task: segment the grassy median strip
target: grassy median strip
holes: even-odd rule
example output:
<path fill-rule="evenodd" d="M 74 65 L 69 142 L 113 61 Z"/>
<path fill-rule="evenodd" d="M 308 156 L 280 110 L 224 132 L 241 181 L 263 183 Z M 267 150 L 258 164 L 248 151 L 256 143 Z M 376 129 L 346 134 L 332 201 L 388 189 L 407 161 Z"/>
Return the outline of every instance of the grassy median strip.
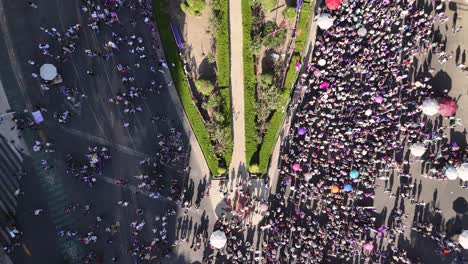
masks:
<path fill-rule="evenodd" d="M 304 51 L 308 35 L 308 27 L 311 17 L 311 13 L 315 5 L 315 1 L 312 3 L 305 1 L 301 10 L 298 27 L 298 35 L 296 39 L 295 47 L 293 53 L 287 72 L 285 83 L 281 96 L 280 103 L 283 107 L 280 109 L 274 112 L 269 124 L 259 151 L 259 171 L 263 174 L 267 172 L 269 161 L 275 146 L 281 128 L 286 117 L 286 110 L 296 79 L 296 70 L 295 65 L 296 61 L 301 60 L 301 56 Z"/>
<path fill-rule="evenodd" d="M 183 66 L 179 56 L 179 51 L 172 34 L 169 17 L 164 11 L 167 7 L 162 0 L 153 0 L 153 11 L 158 27 L 163 48 L 168 62 L 175 64 L 175 67 L 171 67 L 171 73 L 173 81 L 189 121 L 207 162 L 209 168 L 212 175 L 217 175 L 218 165 L 218 160 L 213 150 L 213 145 L 203 120 L 199 112 L 192 99 L 186 77 L 184 73 Z"/>
<path fill-rule="evenodd" d="M 243 64 L 244 86 L 244 103 L 245 133 L 246 163 L 251 165 L 253 156 L 254 156 L 257 150 L 257 137 L 256 112 L 256 94 L 255 96 L 256 82 L 254 68 L 254 58 L 252 50 L 251 30 L 252 26 L 252 14 L 250 0 L 241 0 L 242 10 L 243 43 Z"/>
<path fill-rule="evenodd" d="M 219 24 L 216 33 L 216 54 L 217 76 L 217 83 L 220 90 L 220 95 L 223 102 L 223 115 L 225 119 L 225 123 L 226 129 L 229 135 L 226 150 L 223 156 L 227 168 L 231 162 L 233 149 L 231 119 L 232 121 L 231 110 L 230 79 L 230 49 L 229 26 L 229 4 L 228 0 L 219 0 Z"/>

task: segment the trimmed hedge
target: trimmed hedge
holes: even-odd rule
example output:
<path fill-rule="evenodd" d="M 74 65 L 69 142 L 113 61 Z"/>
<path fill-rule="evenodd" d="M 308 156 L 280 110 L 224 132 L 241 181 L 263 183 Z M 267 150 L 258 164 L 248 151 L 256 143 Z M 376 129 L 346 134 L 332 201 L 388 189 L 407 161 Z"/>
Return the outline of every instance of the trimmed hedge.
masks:
<path fill-rule="evenodd" d="M 168 7 L 164 5 L 163 0 L 153 0 L 153 11 L 158 27 L 163 48 L 168 62 L 174 63 L 176 66 L 171 68 L 171 73 L 173 80 L 175 86 L 194 133 L 202 150 L 212 175 L 217 175 L 218 167 L 218 160 L 213 150 L 213 146 L 210 137 L 203 120 L 199 112 L 192 99 L 187 81 L 184 72 L 182 63 L 179 56 L 179 52 L 177 46 L 173 38 L 168 15 L 163 11 Z"/>
<path fill-rule="evenodd" d="M 220 5 L 219 16 L 219 24 L 216 33 L 216 53 L 217 75 L 217 83 L 220 90 L 220 95 L 223 101 L 223 113 L 225 120 L 225 125 L 229 135 L 226 150 L 224 156 L 223 156 L 226 166 L 229 167 L 232 157 L 233 148 L 231 120 L 232 120 L 231 111 L 230 79 L 230 47 L 229 24 L 229 16 L 228 18 L 229 5 L 228 0 L 219 0 Z"/>
<path fill-rule="evenodd" d="M 216 32 L 216 51 L 217 73 L 217 78 L 218 86 L 223 88 L 225 87 L 229 87 L 230 83 L 230 49 L 229 26 L 229 19 L 228 15 L 229 5 L 227 0 L 219 0 L 220 4 L 222 8 L 220 11 L 220 19 L 217 31 Z"/>
<path fill-rule="evenodd" d="M 256 86 L 254 60 L 252 49 L 251 31 L 252 25 L 252 12 L 250 2 L 250 0 L 241 0 L 242 10 L 243 47 L 243 64 L 244 86 L 244 104 L 245 134 L 245 145 L 246 163 L 250 165 L 253 157 L 257 151 L 257 138 L 256 111 L 256 107 L 255 90 Z"/>
<path fill-rule="evenodd" d="M 259 169 L 262 174 L 267 173 L 270 158 L 273 151 L 281 128 L 286 117 L 286 109 L 296 78 L 296 73 L 295 64 L 297 60 L 301 60 L 301 55 L 304 51 L 308 35 L 308 28 L 311 12 L 314 8 L 315 0 L 311 6 L 309 2 L 304 2 L 300 15 L 298 28 L 299 34 L 297 37 L 293 55 L 288 68 L 284 86 L 281 96 L 280 103 L 283 107 L 274 112 L 269 124 L 259 151 Z"/>

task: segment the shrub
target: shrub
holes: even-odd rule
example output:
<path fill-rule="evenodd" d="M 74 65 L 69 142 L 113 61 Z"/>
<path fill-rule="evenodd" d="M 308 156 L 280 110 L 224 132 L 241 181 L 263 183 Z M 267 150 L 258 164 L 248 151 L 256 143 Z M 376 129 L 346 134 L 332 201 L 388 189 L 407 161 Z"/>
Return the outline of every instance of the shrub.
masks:
<path fill-rule="evenodd" d="M 287 32 L 285 28 L 281 28 L 273 21 L 269 21 L 264 25 L 263 32 L 263 37 L 264 35 L 263 44 L 267 47 L 272 48 L 276 48 L 283 44 L 285 40 Z"/>
<path fill-rule="evenodd" d="M 274 9 L 276 6 L 276 0 L 259 0 L 259 1 L 262 6 L 266 11 L 270 11 Z"/>
<path fill-rule="evenodd" d="M 168 16 L 164 11 L 166 7 L 162 0 L 153 0 L 153 11 L 159 30 L 161 40 L 167 60 L 170 62 L 176 64 L 171 69 L 172 78 L 182 104 L 195 136 L 201 148 L 204 155 L 211 174 L 216 176 L 218 167 L 218 160 L 213 150 L 213 146 L 208 132 L 205 126 L 204 121 L 200 115 L 197 108 L 193 102 L 189 88 L 179 55 L 179 51 L 172 34 Z"/>
<path fill-rule="evenodd" d="M 221 175 L 226 173 L 227 171 L 227 169 L 223 167 L 219 167 L 217 171 L 219 176 L 220 175 Z"/>
<path fill-rule="evenodd" d="M 302 54 L 304 51 L 308 35 L 308 31 L 307 33 L 309 23 L 311 19 L 311 13 L 314 8 L 314 7 L 309 4 L 311 3 L 305 2 L 304 3 L 299 14 L 298 33 L 296 38 L 295 49 L 293 50 L 297 51 Z M 315 0 L 314 3 L 315 5 Z"/>
<path fill-rule="evenodd" d="M 183 12 L 187 14 L 198 16 L 200 16 L 202 13 L 206 5 L 204 0 L 184 0 L 186 1 L 182 2 L 180 6 Z"/>
<path fill-rule="evenodd" d="M 254 58 L 251 47 L 252 12 L 250 4 L 250 0 L 241 0 L 242 10 L 243 43 L 243 63 L 244 85 L 244 111 L 246 114 L 244 115 L 245 123 L 245 144 L 246 160 L 247 164 L 250 164 L 254 155 L 257 150 L 257 128 L 255 120 L 256 116 L 255 115 L 256 110 L 255 89 L 256 85 L 254 69 Z"/>
<path fill-rule="evenodd" d="M 210 81 L 202 79 L 200 79 L 195 82 L 195 85 L 197 89 L 202 95 L 209 96 L 211 95 L 214 89 L 214 86 Z"/>
<path fill-rule="evenodd" d="M 286 7 L 288 8 L 284 9 L 282 13 L 284 17 L 288 20 L 294 20 L 292 19 L 296 18 L 296 8 L 292 7 Z"/>
<path fill-rule="evenodd" d="M 231 109 L 230 86 L 230 60 L 229 47 L 230 43 L 229 34 L 229 28 L 228 11 L 229 7 L 228 0 L 212 0 L 211 3 L 212 15 L 210 21 L 215 33 L 216 45 L 217 82 L 219 89 L 222 102 L 220 110 L 224 116 L 224 124 L 222 124 L 227 135 L 227 140 L 223 154 L 224 161 L 226 165 L 229 165 L 231 161 L 233 148 L 231 122 Z"/>
<path fill-rule="evenodd" d="M 249 172 L 257 174 L 258 173 L 260 173 L 259 166 L 257 164 L 253 164 L 249 166 Z"/>

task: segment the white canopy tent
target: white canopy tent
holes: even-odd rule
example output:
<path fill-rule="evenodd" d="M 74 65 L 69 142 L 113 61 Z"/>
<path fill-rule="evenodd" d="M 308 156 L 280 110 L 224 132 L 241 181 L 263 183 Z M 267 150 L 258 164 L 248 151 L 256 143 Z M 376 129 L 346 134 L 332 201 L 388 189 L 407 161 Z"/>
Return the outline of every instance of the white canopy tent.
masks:
<path fill-rule="evenodd" d="M 56 78 L 57 76 L 57 69 L 54 65 L 50 64 L 43 64 L 40 69 L 40 74 L 41 78 L 47 81 L 50 81 Z"/>
<path fill-rule="evenodd" d="M 227 240 L 225 233 L 219 230 L 217 230 L 212 233 L 210 237 L 210 244 L 215 248 L 219 249 L 223 248 L 226 244 Z"/>
<path fill-rule="evenodd" d="M 317 19 L 317 24 L 320 29 L 325 30 L 326 30 L 333 26 L 333 25 L 335 18 L 333 18 L 330 14 L 326 13 L 322 13 Z"/>
<path fill-rule="evenodd" d="M 426 147 L 422 143 L 418 142 L 416 143 L 415 143 L 410 147 L 410 151 L 413 156 L 417 157 L 421 157 L 426 151 Z"/>
<path fill-rule="evenodd" d="M 420 107 L 422 111 L 425 115 L 431 116 L 435 115 L 439 113 L 439 103 L 434 99 L 427 99 L 426 101 L 425 99 Z"/>

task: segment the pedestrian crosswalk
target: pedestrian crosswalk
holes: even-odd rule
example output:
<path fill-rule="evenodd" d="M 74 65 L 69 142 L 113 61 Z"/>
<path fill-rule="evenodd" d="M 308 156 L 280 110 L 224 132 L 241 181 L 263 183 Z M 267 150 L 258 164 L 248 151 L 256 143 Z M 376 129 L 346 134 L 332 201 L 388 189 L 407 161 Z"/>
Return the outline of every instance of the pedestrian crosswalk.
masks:
<path fill-rule="evenodd" d="M 6 243 L 10 243 L 10 238 L 6 227 L 13 223 L 13 216 L 15 215 L 18 202 L 15 194 L 19 187 L 19 176 L 18 172 L 20 172 L 22 168 L 22 158 L 13 148 L 3 136 L 0 136 L 0 215 L 1 213 L 0 222 L 1 229 L 0 232 L 0 241 Z"/>
<path fill-rule="evenodd" d="M 39 152 L 41 153 L 35 153 L 33 159 L 33 166 L 36 173 L 39 178 L 41 187 L 47 195 L 48 206 L 47 210 L 51 217 L 53 223 L 58 231 L 61 230 L 76 230 L 75 227 L 76 224 L 73 218 L 69 215 L 64 210 L 70 203 L 64 190 L 64 185 L 61 179 L 57 177 L 54 168 L 46 170 L 44 170 L 44 165 L 40 162 L 43 160 L 49 160 L 46 153 Z M 65 237 L 60 237 L 59 240 L 61 253 L 62 253 L 65 259 L 66 263 L 80 263 L 83 255 L 83 248 L 76 239 Z"/>

